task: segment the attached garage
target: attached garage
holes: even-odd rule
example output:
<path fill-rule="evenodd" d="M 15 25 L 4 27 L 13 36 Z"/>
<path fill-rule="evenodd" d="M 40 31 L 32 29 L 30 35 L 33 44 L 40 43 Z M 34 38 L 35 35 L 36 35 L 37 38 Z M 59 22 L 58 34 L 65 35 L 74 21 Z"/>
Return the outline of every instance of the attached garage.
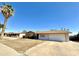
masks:
<path fill-rule="evenodd" d="M 49 34 L 49 40 L 60 41 L 64 41 L 65 39 L 65 35 L 63 34 Z"/>
<path fill-rule="evenodd" d="M 37 35 L 38 33 L 38 39 L 45 40 L 60 41 L 69 41 L 69 34 L 70 32 L 58 30 L 53 30 L 55 31 L 46 31 L 40 32 L 36 32 Z"/>

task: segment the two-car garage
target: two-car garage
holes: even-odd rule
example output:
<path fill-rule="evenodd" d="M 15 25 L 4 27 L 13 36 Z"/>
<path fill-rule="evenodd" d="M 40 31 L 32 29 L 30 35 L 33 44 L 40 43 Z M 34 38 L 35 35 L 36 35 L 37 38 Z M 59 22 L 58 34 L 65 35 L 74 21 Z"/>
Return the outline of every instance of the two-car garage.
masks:
<path fill-rule="evenodd" d="M 36 33 L 40 35 L 38 36 L 39 38 L 37 39 L 46 40 L 59 41 L 69 41 L 69 32 L 63 31 L 47 31 L 43 32 L 38 32 Z"/>

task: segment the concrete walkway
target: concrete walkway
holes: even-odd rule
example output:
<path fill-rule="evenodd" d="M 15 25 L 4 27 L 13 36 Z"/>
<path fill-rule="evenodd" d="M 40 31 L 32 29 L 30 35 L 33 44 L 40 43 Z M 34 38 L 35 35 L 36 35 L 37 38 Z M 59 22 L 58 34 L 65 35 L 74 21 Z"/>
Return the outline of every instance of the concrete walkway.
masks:
<path fill-rule="evenodd" d="M 26 50 L 25 54 L 31 56 L 79 56 L 79 43 L 71 42 L 51 42 L 47 41 L 49 42 L 45 42 L 36 46 L 31 48 L 28 50 Z"/>

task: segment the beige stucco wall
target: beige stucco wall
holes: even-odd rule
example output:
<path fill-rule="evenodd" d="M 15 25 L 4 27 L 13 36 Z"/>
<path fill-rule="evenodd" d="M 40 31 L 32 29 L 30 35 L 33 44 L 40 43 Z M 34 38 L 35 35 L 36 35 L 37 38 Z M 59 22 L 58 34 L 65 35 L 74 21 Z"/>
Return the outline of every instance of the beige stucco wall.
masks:
<path fill-rule="evenodd" d="M 68 34 L 42 34 L 45 35 L 45 37 L 41 37 L 40 35 L 41 35 L 40 33 L 39 38 L 39 39 L 48 40 L 61 41 L 68 41 L 69 39 L 69 38 Z"/>
<path fill-rule="evenodd" d="M 66 42 L 69 41 L 69 34 L 65 34 L 65 35 L 66 41 L 65 39 Z"/>

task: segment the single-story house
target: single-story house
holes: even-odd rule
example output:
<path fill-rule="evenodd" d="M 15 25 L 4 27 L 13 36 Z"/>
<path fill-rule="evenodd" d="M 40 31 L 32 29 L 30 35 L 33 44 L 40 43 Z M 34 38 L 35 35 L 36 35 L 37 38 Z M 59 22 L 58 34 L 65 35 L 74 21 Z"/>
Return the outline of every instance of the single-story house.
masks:
<path fill-rule="evenodd" d="M 72 33 L 67 31 L 61 30 L 53 30 L 51 31 L 46 31 L 36 32 L 37 36 L 38 39 L 47 40 L 62 41 L 69 41 L 69 33 Z"/>

